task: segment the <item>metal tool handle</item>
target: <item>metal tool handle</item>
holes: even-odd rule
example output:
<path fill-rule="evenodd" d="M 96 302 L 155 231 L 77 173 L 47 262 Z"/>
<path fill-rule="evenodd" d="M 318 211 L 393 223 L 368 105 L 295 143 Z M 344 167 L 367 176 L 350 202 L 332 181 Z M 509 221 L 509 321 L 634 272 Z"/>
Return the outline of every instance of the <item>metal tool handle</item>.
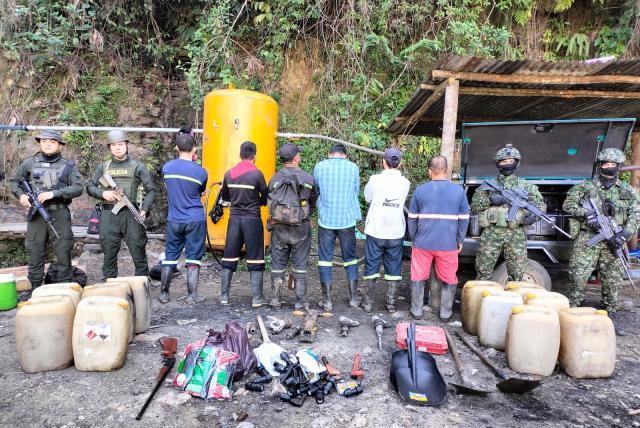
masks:
<path fill-rule="evenodd" d="M 267 330 L 261 317 L 259 314 L 256 318 L 260 329 L 264 344 L 265 343 L 267 343 L 271 342 L 271 341 L 268 335 Z"/>
<path fill-rule="evenodd" d="M 463 336 L 461 332 L 457 331 L 456 333 L 465 345 L 470 349 L 490 368 L 495 372 L 497 376 L 503 380 L 507 380 L 508 378 L 502 370 L 501 370 L 483 354 L 481 350 L 471 343 L 468 339 Z"/>

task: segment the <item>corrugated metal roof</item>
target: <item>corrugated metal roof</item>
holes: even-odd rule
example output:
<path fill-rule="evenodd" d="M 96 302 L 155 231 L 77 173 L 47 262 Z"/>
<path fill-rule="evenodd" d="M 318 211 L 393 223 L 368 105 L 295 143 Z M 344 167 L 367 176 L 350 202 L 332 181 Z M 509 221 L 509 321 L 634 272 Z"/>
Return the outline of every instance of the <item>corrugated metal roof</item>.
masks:
<path fill-rule="evenodd" d="M 640 98 L 611 98 L 589 97 L 562 98 L 550 96 L 536 96 L 484 95 L 470 93 L 476 88 L 543 89 L 633 92 L 640 94 L 640 84 L 624 83 L 600 83 L 573 85 L 565 84 L 503 83 L 460 80 L 460 89 L 465 88 L 467 93 L 460 93 L 458 105 L 458 129 L 462 122 L 476 121 L 532 120 L 555 119 L 623 117 L 637 118 L 636 124 L 640 124 Z M 640 76 L 640 59 L 624 60 L 600 59 L 585 61 L 553 62 L 521 60 L 496 60 L 477 57 L 446 55 L 437 61 L 432 69 L 453 72 L 466 72 L 511 75 L 558 76 L 587 76 L 610 75 Z M 405 131 L 404 126 L 406 119 L 412 116 L 434 92 L 431 86 L 440 84 L 442 80 L 431 79 L 422 83 L 428 88 L 420 86 L 406 105 L 388 126 L 387 131 L 394 134 L 427 135 L 441 136 L 442 120 L 444 109 L 444 96 L 441 97 L 422 114 L 419 120 Z"/>

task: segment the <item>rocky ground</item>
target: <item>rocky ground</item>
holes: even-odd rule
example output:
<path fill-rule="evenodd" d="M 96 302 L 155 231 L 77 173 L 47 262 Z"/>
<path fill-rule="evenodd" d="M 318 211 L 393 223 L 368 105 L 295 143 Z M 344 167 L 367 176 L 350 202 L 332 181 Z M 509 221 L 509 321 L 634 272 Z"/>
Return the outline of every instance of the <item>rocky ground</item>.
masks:
<path fill-rule="evenodd" d="M 334 317 L 320 319 L 316 342 L 311 347 L 320 355 L 324 355 L 344 373 L 350 370 L 355 352 L 360 352 L 365 373 L 365 390 L 362 395 L 349 399 L 331 394 L 321 406 L 308 399 L 302 408 L 295 408 L 264 393 L 247 392 L 243 387 L 244 380 L 234 385 L 234 401 L 205 401 L 180 394 L 168 381 L 161 387 L 141 422 L 133 420 L 153 386 L 161 361 L 157 338 L 174 335 L 178 340 L 179 355 L 187 343 L 205 337 L 208 329 L 222 329 L 227 321 L 236 320 L 246 323 L 259 314 L 290 318 L 294 299 L 291 292 L 284 293 L 286 302 L 281 310 L 251 309 L 247 272 L 234 275 L 231 306 L 218 305 L 219 273 L 215 261 L 209 260 L 202 271 L 201 292 L 207 299 L 201 304 L 189 306 L 175 298 L 186 295 L 185 277 L 176 275 L 171 291 L 172 301 L 164 306 L 156 301 L 160 289 L 155 282 L 152 288 L 153 303 L 152 329 L 136 338 L 130 346 L 125 366 L 118 371 L 103 373 L 78 372 L 74 367 L 59 371 L 30 374 L 22 373 L 17 359 L 14 331 L 15 310 L 0 313 L 0 377 L 3 387 L 0 396 L 0 426 L 84 427 L 95 426 L 163 426 L 280 427 L 288 426 L 335 427 L 490 426 L 640 426 L 640 416 L 630 416 L 629 411 L 640 408 L 640 354 L 638 294 L 624 286 L 620 296 L 637 304 L 630 310 L 623 312 L 621 317 L 629 335 L 618 340 L 616 370 L 610 379 L 584 380 L 571 379 L 558 369 L 537 389 L 524 395 L 508 395 L 495 390 L 496 378 L 461 342 L 456 341 L 468 374 L 477 384 L 493 391 L 485 397 L 462 396 L 450 393 L 445 404 L 437 408 L 406 405 L 391 388 L 388 379 L 391 354 L 395 349 L 394 329 L 385 329 L 383 351 L 378 351 L 370 316 L 348 307 L 343 270 L 336 269 L 336 292 L 334 298 Z M 383 311 L 383 289 L 377 296 L 376 309 L 394 324 L 408 318 L 409 289 L 406 283 L 400 290 L 399 312 L 392 316 Z M 88 265 L 89 282 L 99 282 L 102 255 L 89 249 L 80 256 L 82 264 Z M 436 357 L 439 368 L 446 380 L 458 381 L 450 354 Z M 361 322 L 346 339 L 339 336 L 338 315 L 346 315 Z M 321 293 L 316 271 L 312 269 L 310 298 L 314 305 Z M 303 347 L 296 339 L 288 341 L 281 335 L 272 335 L 272 340 L 289 350 Z M 120 260 L 121 275 L 133 274 L 128 253 L 123 249 Z M 151 241 L 149 246 L 150 262 L 154 263 L 162 248 L 162 241 Z M 503 353 L 487 349 L 487 355 L 506 369 Z M 429 312 L 419 324 L 439 325 L 437 318 Z M 593 286 L 589 291 L 589 302 L 597 305 L 599 289 Z M 452 331 L 460 327 L 458 313 L 447 327 Z M 561 277 L 554 279 L 554 287 L 563 290 L 565 281 Z M 470 278 L 473 272 L 463 272 L 462 280 Z"/>

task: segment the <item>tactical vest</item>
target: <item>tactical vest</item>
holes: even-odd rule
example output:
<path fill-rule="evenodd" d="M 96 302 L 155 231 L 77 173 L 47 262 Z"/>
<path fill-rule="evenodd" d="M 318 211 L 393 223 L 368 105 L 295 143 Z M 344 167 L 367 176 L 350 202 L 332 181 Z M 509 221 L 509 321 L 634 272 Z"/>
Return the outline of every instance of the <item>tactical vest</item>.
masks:
<path fill-rule="evenodd" d="M 29 183 L 34 190 L 41 191 L 51 191 L 57 183 L 59 178 L 68 162 L 61 157 L 53 162 L 47 162 L 40 156 L 35 157 L 32 165 L 29 179 Z"/>
<path fill-rule="evenodd" d="M 504 228 L 515 229 L 522 225 L 525 214 L 524 210 L 521 209 L 517 212 L 515 221 L 507 221 L 507 216 L 509 209 L 509 205 L 502 205 L 500 206 L 492 206 L 478 214 L 478 225 L 483 229 L 491 226 L 495 226 Z M 514 183 L 517 185 L 509 185 L 505 183 L 500 183 L 506 188 L 512 190 L 522 190 L 518 188 L 519 180 Z"/>
<path fill-rule="evenodd" d="M 601 201 L 603 206 L 602 209 L 605 214 L 611 216 L 619 226 L 624 226 L 627 219 L 627 213 L 629 208 L 634 201 L 634 197 L 633 192 L 622 183 L 617 184 L 608 189 L 601 188 L 597 182 L 592 181 L 587 188 L 587 198 L 593 198 L 597 201 Z"/>
<path fill-rule="evenodd" d="M 129 157 L 126 161 L 115 163 L 111 160 L 104 163 L 103 167 L 112 177 L 118 186 L 122 188 L 125 194 L 129 200 L 135 203 L 137 202 L 138 190 L 140 184 L 139 180 L 135 175 L 135 171 L 139 163 Z M 110 190 L 108 189 L 101 186 L 103 190 Z"/>

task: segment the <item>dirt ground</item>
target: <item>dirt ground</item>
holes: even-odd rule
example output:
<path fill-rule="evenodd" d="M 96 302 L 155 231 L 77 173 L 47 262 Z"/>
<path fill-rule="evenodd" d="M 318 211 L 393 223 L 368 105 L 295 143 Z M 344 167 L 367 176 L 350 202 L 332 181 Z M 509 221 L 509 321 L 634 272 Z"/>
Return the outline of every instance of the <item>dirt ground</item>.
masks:
<path fill-rule="evenodd" d="M 184 275 L 175 275 L 171 291 L 172 301 L 166 305 L 158 304 L 159 284 L 154 281 L 152 289 L 153 302 L 152 329 L 136 338 L 130 346 L 125 366 L 118 371 L 103 373 L 80 372 L 73 367 L 61 371 L 26 374 L 21 371 L 17 358 L 14 331 L 15 310 L 0 313 L 0 379 L 3 386 L 0 395 L 0 426 L 80 427 L 101 426 L 166 426 L 261 427 L 406 427 L 434 425 L 448 427 L 544 426 L 553 427 L 578 426 L 640 426 L 640 416 L 629 416 L 628 411 L 640 408 L 640 338 L 638 294 L 623 286 L 620 298 L 635 301 L 634 309 L 620 313 L 628 335 L 618 339 L 616 371 L 610 379 L 584 380 L 571 379 L 558 369 L 537 389 L 524 395 L 508 395 L 495 390 L 496 379 L 472 352 L 457 341 L 467 373 L 478 384 L 494 391 L 484 397 L 461 396 L 450 392 L 445 404 L 437 408 L 408 405 L 392 390 L 388 381 L 390 358 L 395 348 L 394 328 L 385 330 L 383 351 L 378 351 L 370 316 L 347 306 L 347 291 L 343 269 L 335 268 L 334 318 L 320 318 L 317 338 L 312 347 L 319 355 L 324 355 L 342 372 L 350 372 L 354 352 L 362 353 L 362 365 L 366 372 L 364 394 L 353 398 L 344 398 L 332 393 L 321 406 L 311 399 L 301 408 L 295 408 L 264 393 L 247 392 L 243 387 L 245 379 L 234 385 L 235 395 L 233 401 L 206 401 L 195 398 L 185 399 L 168 381 L 161 387 L 141 422 L 134 421 L 134 417 L 154 385 L 154 379 L 161 364 L 160 349 L 155 340 L 164 335 L 178 337 L 179 355 L 187 343 L 205 337 L 208 329 L 222 329 L 226 321 L 237 320 L 246 323 L 258 314 L 290 317 L 294 300 L 292 292 L 284 292 L 286 302 L 280 311 L 268 309 L 251 310 L 247 272 L 238 272 L 233 279 L 230 307 L 219 306 L 219 273 L 216 262 L 209 259 L 203 268 L 200 290 L 207 300 L 192 307 L 175 299 L 186 294 Z M 397 313 L 393 316 L 383 311 L 384 289 L 380 286 L 375 309 L 394 324 L 408 319 L 409 287 L 403 282 Z M 90 283 L 100 281 L 102 254 L 85 251 L 80 258 L 82 264 L 87 264 Z M 439 369 L 447 381 L 458 381 L 451 355 L 436 356 Z M 352 330 L 348 338 L 340 338 L 338 318 L 342 314 L 359 321 L 361 325 Z M 310 299 L 314 306 L 320 295 L 317 270 L 311 267 Z M 295 339 L 287 341 L 282 334 L 271 336 L 272 340 L 289 350 L 304 347 Z M 124 248 L 120 258 L 120 275 L 130 275 L 133 271 L 128 253 Z M 151 241 L 149 245 L 150 264 L 155 264 L 157 256 L 162 250 L 162 241 Z M 508 372 L 502 352 L 489 352 L 490 357 Z M 595 306 L 599 300 L 599 288 L 589 288 L 588 301 Z M 440 325 L 438 318 L 429 313 L 419 324 Z M 561 276 L 554 280 L 554 287 L 562 291 L 567 287 Z M 459 319 L 459 303 L 452 325 L 446 326 L 453 332 Z M 248 414 L 244 422 L 234 420 L 233 414 Z M 197 322 L 180 326 L 177 321 L 192 319 Z M 464 271 L 460 282 L 470 278 L 473 273 Z M 269 295 L 268 276 L 265 276 L 265 295 Z M 405 279 L 409 267 L 405 262 Z"/>

